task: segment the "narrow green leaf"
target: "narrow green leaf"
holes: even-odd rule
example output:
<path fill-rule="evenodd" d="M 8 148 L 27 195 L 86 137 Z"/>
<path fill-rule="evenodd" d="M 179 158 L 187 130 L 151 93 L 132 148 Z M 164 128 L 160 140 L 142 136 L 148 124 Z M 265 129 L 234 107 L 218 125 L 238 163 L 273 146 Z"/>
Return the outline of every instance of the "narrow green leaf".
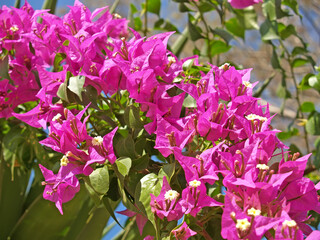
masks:
<path fill-rule="evenodd" d="M 194 23 L 192 23 L 191 19 L 191 15 L 189 15 L 188 26 L 188 30 L 190 37 L 191 40 L 194 41 L 198 40 L 199 39 L 204 37 L 201 34 L 201 29 L 197 27 Z"/>
<path fill-rule="evenodd" d="M 232 34 L 231 34 L 227 31 L 221 28 L 214 28 L 216 29 L 211 29 L 211 32 L 216 35 L 220 36 L 226 43 L 229 43 L 233 38 Z"/>
<path fill-rule="evenodd" d="M 121 224 L 119 222 L 115 216 L 114 211 L 116 207 L 116 205 L 111 203 L 108 197 L 104 196 L 102 199 L 103 204 L 105 208 L 116 223 L 122 228 L 123 228 Z"/>
<path fill-rule="evenodd" d="M 58 0 L 45 0 L 42 6 L 42 9 L 50 9 L 49 13 L 54 14 L 55 12 L 57 1 Z"/>

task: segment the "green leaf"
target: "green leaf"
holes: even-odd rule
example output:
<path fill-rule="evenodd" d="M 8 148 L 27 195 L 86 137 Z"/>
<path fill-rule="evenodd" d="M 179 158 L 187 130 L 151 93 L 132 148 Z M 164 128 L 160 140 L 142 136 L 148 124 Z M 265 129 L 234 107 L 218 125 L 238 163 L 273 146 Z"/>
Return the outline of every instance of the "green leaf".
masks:
<path fill-rule="evenodd" d="M 259 25 L 257 23 L 257 16 L 255 11 L 253 7 L 246 7 L 248 8 L 238 10 L 234 10 L 236 14 L 238 19 L 241 26 L 244 26 L 245 29 L 259 29 Z"/>
<path fill-rule="evenodd" d="M 73 221 L 77 218 L 78 214 L 82 207 L 82 204 L 86 201 L 87 197 L 86 191 L 84 189 L 82 185 L 79 191 L 71 201 L 63 203 L 63 207 L 64 215 L 61 215 L 53 202 L 43 199 L 42 193 L 38 196 L 17 222 L 16 225 L 11 234 L 11 239 L 15 239 L 17 240 L 24 239 L 43 240 L 41 239 L 51 240 L 62 239 L 67 233 Z"/>
<path fill-rule="evenodd" d="M 83 76 L 79 75 L 79 76 L 70 77 L 69 79 L 69 83 L 68 88 L 71 92 L 75 93 L 80 99 L 82 102 L 82 92 L 85 81 L 85 76 Z"/>
<path fill-rule="evenodd" d="M 188 94 L 185 98 L 183 103 L 183 107 L 190 108 L 195 108 L 197 107 L 197 103 L 195 99 L 190 95 Z"/>
<path fill-rule="evenodd" d="M 150 0 L 148 1 L 147 2 L 147 11 L 153 13 L 157 14 L 159 17 L 160 13 L 161 5 L 161 0 Z"/>
<path fill-rule="evenodd" d="M 119 157 L 129 157 L 133 159 L 136 157 L 135 146 L 135 144 L 130 134 L 125 138 L 121 137 L 117 137 L 114 139 L 114 143 L 116 154 Z"/>
<path fill-rule="evenodd" d="M 69 102 L 67 95 L 67 83 L 66 81 L 60 85 L 58 91 L 57 90 L 57 95 L 60 99 L 64 101 Z"/>
<path fill-rule="evenodd" d="M 279 29 L 279 34 L 281 38 L 282 39 L 284 40 L 292 35 L 297 35 L 297 33 L 295 27 L 291 24 L 287 26 L 284 26 L 284 28 L 280 30 L 280 26 Z"/>
<path fill-rule="evenodd" d="M 234 35 L 242 38 L 243 40 L 245 37 L 245 31 L 243 27 L 239 22 L 237 18 L 232 18 L 227 21 L 226 21 L 225 25 L 227 30 Z"/>
<path fill-rule="evenodd" d="M 306 48 L 300 47 L 295 47 L 292 51 L 292 56 L 301 55 L 303 55 L 309 52 L 308 51 Z"/>
<path fill-rule="evenodd" d="M 8 72 L 9 70 L 8 57 L 6 54 L 5 56 L 1 56 L 0 59 L 0 79 L 10 79 Z M 5 50 L 2 51 L 5 52 Z"/>
<path fill-rule="evenodd" d="M 166 176 L 169 183 L 170 183 L 171 179 L 175 172 L 175 163 L 170 163 L 172 164 L 165 164 L 160 170 L 158 174 L 158 179 L 162 181 L 163 177 Z"/>
<path fill-rule="evenodd" d="M 231 46 L 227 45 L 225 42 L 217 40 L 218 41 L 213 41 L 209 44 L 211 44 L 211 55 L 213 56 L 219 54 L 224 53 L 230 50 L 231 48 Z"/>
<path fill-rule="evenodd" d="M 291 97 L 291 93 L 287 90 L 286 86 L 285 86 L 281 84 L 278 87 L 278 88 L 276 93 L 279 98 L 283 98 L 286 99 Z"/>
<path fill-rule="evenodd" d="M 271 21 L 267 19 L 266 19 L 264 23 L 262 23 L 260 29 L 261 39 L 264 41 L 272 40 L 277 39 L 279 39 L 277 23 L 276 21 Z"/>
<path fill-rule="evenodd" d="M 273 53 L 271 59 L 271 64 L 274 69 L 282 69 L 281 65 L 280 64 L 280 63 L 275 47 L 273 47 Z"/>
<path fill-rule="evenodd" d="M 229 43 L 233 38 L 232 34 L 231 34 L 227 31 L 221 28 L 217 28 L 213 29 L 210 28 L 212 33 L 219 36 L 227 43 Z"/>
<path fill-rule="evenodd" d="M 42 9 L 50 9 L 49 13 L 53 14 L 55 13 L 56 3 L 57 5 L 57 0 L 45 0 L 42 6 Z"/>
<path fill-rule="evenodd" d="M 300 131 L 296 128 L 294 128 L 286 132 L 281 132 L 277 134 L 277 137 L 282 141 L 284 141 L 294 136 L 297 136 L 299 132 Z"/>
<path fill-rule="evenodd" d="M 297 58 L 295 59 L 294 59 L 292 63 L 291 64 L 291 65 L 293 68 L 300 67 L 304 65 L 309 62 L 309 60 L 301 58 Z"/>
<path fill-rule="evenodd" d="M 147 168 L 149 163 L 150 157 L 147 153 L 146 155 L 142 155 L 144 156 L 138 158 L 134 160 L 132 164 L 133 164 L 133 168 L 138 171 L 139 171 L 143 170 Z"/>
<path fill-rule="evenodd" d="M 201 29 L 199 28 L 194 24 L 192 22 L 190 19 L 191 19 L 191 17 L 189 14 L 188 26 L 188 30 L 190 37 L 192 41 L 195 41 L 201 38 L 203 38 L 203 36 L 201 34 Z"/>
<path fill-rule="evenodd" d="M 271 20 L 276 20 L 277 18 L 276 13 L 275 0 L 265 0 L 262 5 L 262 8 L 264 16 L 268 17 L 270 21 Z"/>
<path fill-rule="evenodd" d="M 300 110 L 303 112 L 311 112 L 315 111 L 315 107 L 313 102 L 305 102 L 300 106 Z"/>
<path fill-rule="evenodd" d="M 182 67 L 184 71 L 187 71 L 191 69 L 195 60 L 195 58 L 191 58 L 193 59 L 189 59 L 183 63 Z"/>
<path fill-rule="evenodd" d="M 23 211 L 24 204 L 25 198 L 24 194 L 26 190 L 28 184 L 28 180 L 30 175 L 30 171 L 21 171 L 21 169 L 16 167 L 13 173 L 15 176 L 14 181 L 12 181 L 12 175 L 10 167 L 8 166 L 6 162 L 2 160 L 2 156 L 0 156 L 0 217 L 0 239 L 7 239 L 11 231 L 20 218 Z"/>
<path fill-rule="evenodd" d="M 61 61 L 65 59 L 66 58 L 66 54 L 62 53 L 57 53 L 54 59 L 54 71 L 57 72 L 55 71 L 60 71 L 62 70 L 62 66 L 60 66 Z"/>
<path fill-rule="evenodd" d="M 123 177 L 127 176 L 129 172 L 132 165 L 132 160 L 130 158 L 126 157 L 124 158 L 120 158 L 115 162 L 117 166 L 119 172 Z"/>
<path fill-rule="evenodd" d="M 293 10 L 295 14 L 300 15 L 298 16 L 302 17 L 299 12 L 299 6 L 297 0 L 282 0 L 282 4 L 287 6 L 289 7 Z"/>
<path fill-rule="evenodd" d="M 320 113 L 316 112 L 310 116 L 306 124 L 306 130 L 309 134 L 314 135 L 320 135 Z"/>
<path fill-rule="evenodd" d="M 129 105 L 131 106 L 126 107 L 124 114 L 124 119 L 129 128 L 134 128 L 139 129 L 143 127 L 143 124 L 140 118 L 140 110 L 136 107 L 133 105 Z"/>
<path fill-rule="evenodd" d="M 123 228 L 121 224 L 120 224 L 115 216 L 114 212 L 117 205 L 118 204 L 114 204 L 114 202 L 110 201 L 110 199 L 106 196 L 105 195 L 102 199 L 103 204 L 105 208 L 116 223 L 122 228 Z"/>
<path fill-rule="evenodd" d="M 135 193 L 135 200 L 137 205 L 145 214 L 151 222 L 155 225 L 154 216 L 154 215 L 151 210 L 150 201 L 151 200 L 150 193 L 154 194 L 156 196 L 160 193 L 161 187 L 156 188 L 157 184 L 159 181 L 157 174 L 151 173 L 146 175 L 140 180 L 140 181 L 136 188 Z"/>
<path fill-rule="evenodd" d="M 90 182 L 95 191 L 100 194 L 105 194 L 108 192 L 109 188 L 109 174 L 108 167 L 105 165 L 104 167 L 95 169 L 89 176 Z"/>

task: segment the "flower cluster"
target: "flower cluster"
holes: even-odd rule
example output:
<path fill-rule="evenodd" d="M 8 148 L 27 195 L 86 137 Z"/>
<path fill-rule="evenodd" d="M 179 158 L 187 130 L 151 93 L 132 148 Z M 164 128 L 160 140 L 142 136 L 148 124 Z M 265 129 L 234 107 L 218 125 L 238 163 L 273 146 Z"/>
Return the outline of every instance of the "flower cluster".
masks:
<path fill-rule="evenodd" d="M 86 78 L 83 85 L 94 87 L 99 95 L 109 96 L 120 90 L 126 90 L 148 119 L 144 127 L 148 134 L 155 136 L 155 148 L 167 159 L 171 159 L 183 173 L 181 189 L 171 187 L 171 180 L 164 176 L 160 195 L 150 194 L 150 205 L 153 216 L 161 221 L 176 221 L 184 217 L 183 223 L 170 231 L 178 239 L 185 239 L 196 234 L 196 229 L 189 228 L 187 220 L 195 219 L 201 230 L 197 233 L 207 236 L 203 221 L 198 221 L 201 213 L 210 209 L 222 209 L 221 236 L 227 239 L 260 239 L 264 236 L 270 239 L 301 239 L 312 232 L 308 224 L 310 210 L 320 212 L 317 188 L 312 181 L 303 177 L 305 167 L 310 155 L 301 157 L 297 154 L 287 154 L 286 147 L 276 136 L 279 131 L 272 129 L 269 108 L 260 104 L 260 100 L 252 96 L 252 89 L 257 84 L 249 82 L 251 69 L 239 70 L 227 64 L 207 67 L 200 65 L 196 56 L 180 60 L 167 49 L 168 38 L 174 33 L 163 33 L 146 38 L 131 30 L 134 37 L 127 41 L 127 21 L 116 14 L 112 15 L 106 10 L 96 21 L 92 20 L 106 8 L 98 9 L 92 13 L 82 4 L 76 0 L 75 4 L 62 19 L 43 11 L 34 11 L 27 2 L 21 9 L 10 9 L 4 6 L 0 11 L 1 38 L 2 55 L 8 56 L 10 81 L 5 79 L 0 84 L 0 117 L 14 116 L 34 127 L 49 128 L 49 136 L 40 143 L 62 154 L 59 172 L 56 174 L 40 165 L 45 181 L 44 198 L 54 202 L 62 214 L 62 203 L 70 201 L 79 190 L 80 185 L 76 176 L 89 176 L 97 164 L 115 163 L 117 157 L 113 149 L 113 140 L 117 127 L 105 136 L 92 137 L 87 131 L 87 122 L 89 115 L 82 120 L 89 106 L 79 112 L 65 108 L 58 94 L 62 85 L 79 76 Z M 122 213 L 138 220 L 141 234 L 147 219 L 140 210 L 136 212 L 127 210 Z M 21 103 L 38 100 L 38 106 L 25 113 L 12 112 Z M 214 186 L 219 189 L 220 196 L 208 190 Z M 277 154 L 282 161 L 271 163 Z M 247 1 L 249 5 L 260 1 Z M 186 100 L 193 104 L 187 107 Z M 241 4 L 235 7 L 249 6 Z"/>

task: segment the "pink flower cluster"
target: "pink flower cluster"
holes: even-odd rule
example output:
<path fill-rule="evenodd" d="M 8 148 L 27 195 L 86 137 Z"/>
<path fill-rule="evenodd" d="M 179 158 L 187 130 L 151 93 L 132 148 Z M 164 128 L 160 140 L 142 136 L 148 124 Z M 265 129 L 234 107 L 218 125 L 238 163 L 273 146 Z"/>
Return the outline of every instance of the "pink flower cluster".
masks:
<path fill-rule="evenodd" d="M 43 11 L 34 11 L 27 3 L 20 9 L 10 9 L 4 6 L 0 13 L 0 27 L 2 54 L 8 54 L 10 80 L 0 81 L 0 118 L 14 116 L 34 127 L 49 127 L 49 137 L 40 143 L 63 154 L 57 175 L 40 165 L 45 181 L 44 198 L 54 202 L 62 214 L 62 203 L 70 201 L 79 190 L 78 174 L 90 175 L 95 164 L 103 164 L 107 159 L 112 165 L 117 159 L 113 150 L 112 140 L 117 128 L 103 137 L 92 137 L 87 133 L 86 124 L 87 118 L 81 120 L 89 105 L 79 112 L 70 111 L 57 101 L 57 91 L 70 72 L 74 76 L 85 76 L 85 86 L 92 85 L 99 93 L 112 94 L 120 90 L 126 90 L 150 120 L 144 127 L 147 132 L 156 136 L 155 147 L 165 157 L 171 157 L 178 162 L 184 173 L 186 185 L 181 192 L 172 189 L 168 179 L 164 177 L 160 196 L 150 195 L 151 210 L 156 218 L 176 221 L 187 215 L 196 218 L 202 209 L 212 207 L 223 209 L 221 236 L 227 239 L 260 239 L 264 236 L 270 239 L 302 239 L 312 231 L 308 224 L 310 210 L 320 211 L 317 191 L 320 187 L 303 176 L 309 155 L 300 158 L 297 154 L 287 156 L 286 147 L 276 136 L 279 131 L 272 129 L 268 106 L 262 106 L 257 98 L 252 96 L 252 88 L 256 85 L 249 82 L 251 69 L 237 70 L 227 64 L 220 67 L 211 65 L 206 72 L 196 57 L 180 60 L 167 49 L 168 38 L 174 33 L 162 33 L 145 39 L 132 29 L 134 37 L 126 42 L 128 21 L 106 11 L 97 21 L 92 20 L 106 8 L 98 9 L 92 13 L 82 4 L 76 0 L 75 4 L 62 19 Z M 185 239 L 197 233 L 184 223 L 172 232 L 178 239 Z M 38 100 L 40 104 L 27 113 L 19 114 L 12 112 L 20 103 Z M 223 199 L 208 195 L 207 187 L 219 181 L 223 183 Z M 138 216 L 141 233 L 147 217 L 126 210 L 125 215 Z M 199 70 L 196 77 L 183 68 L 191 62 Z M 56 55 L 63 56 L 62 65 L 55 65 Z M 186 98 L 194 103 L 194 107 L 184 107 Z M 280 156 L 280 162 L 271 163 L 276 154 Z M 54 72 L 47 70 L 53 66 Z M 36 21 L 40 16 L 43 22 Z"/>

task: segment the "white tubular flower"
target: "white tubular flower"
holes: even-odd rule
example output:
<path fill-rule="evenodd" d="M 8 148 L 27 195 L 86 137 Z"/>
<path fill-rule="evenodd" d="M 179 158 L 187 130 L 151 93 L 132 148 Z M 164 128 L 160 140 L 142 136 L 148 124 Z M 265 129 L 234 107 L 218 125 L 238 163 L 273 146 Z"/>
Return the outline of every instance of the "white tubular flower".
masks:
<path fill-rule="evenodd" d="M 195 179 L 195 180 L 189 182 L 189 186 L 195 188 L 199 187 L 201 184 L 201 182 Z"/>
<path fill-rule="evenodd" d="M 96 146 L 102 145 L 103 141 L 103 138 L 100 136 L 96 136 L 98 137 L 94 137 L 92 141 L 92 143 L 95 147 Z"/>
<path fill-rule="evenodd" d="M 265 164 L 257 164 L 256 168 L 258 168 L 260 170 L 269 170 L 269 166 L 268 166 Z"/>
<path fill-rule="evenodd" d="M 12 25 L 10 28 L 11 31 L 14 32 L 18 31 L 19 29 L 17 25 Z"/>
<path fill-rule="evenodd" d="M 253 208 L 248 209 L 247 212 L 249 216 L 257 216 L 261 215 L 261 211 L 252 207 Z"/>
<path fill-rule="evenodd" d="M 179 193 L 177 191 L 173 190 L 170 190 L 166 192 L 164 196 L 165 200 L 171 200 L 169 201 L 175 200 L 179 197 Z"/>
<path fill-rule="evenodd" d="M 60 166 L 68 166 L 66 165 L 70 162 L 69 161 L 66 155 L 65 155 L 61 158 L 60 162 Z"/>
<path fill-rule="evenodd" d="M 294 227 L 298 225 L 297 224 L 294 220 L 286 220 L 281 224 L 285 227 L 286 226 L 290 227 Z"/>
<path fill-rule="evenodd" d="M 115 17 L 113 18 L 117 19 L 121 19 L 123 17 L 117 13 L 116 13 L 112 15 Z"/>
<path fill-rule="evenodd" d="M 246 218 L 244 219 L 237 219 L 236 228 L 240 230 L 241 231 L 245 231 L 249 229 L 251 225 L 251 224 Z"/>
<path fill-rule="evenodd" d="M 268 118 L 264 117 L 254 114 L 250 114 L 244 117 L 248 120 L 255 120 L 266 121 L 267 119 Z"/>
<path fill-rule="evenodd" d="M 244 86 L 248 88 L 252 88 L 252 84 L 248 81 L 244 81 L 242 82 Z"/>
<path fill-rule="evenodd" d="M 176 61 L 176 59 L 174 57 L 170 56 L 168 56 L 168 59 L 169 63 L 175 63 Z"/>
<path fill-rule="evenodd" d="M 59 117 L 63 116 L 59 113 L 55 115 L 52 119 L 52 121 L 56 121 L 57 120 L 61 118 Z"/>

